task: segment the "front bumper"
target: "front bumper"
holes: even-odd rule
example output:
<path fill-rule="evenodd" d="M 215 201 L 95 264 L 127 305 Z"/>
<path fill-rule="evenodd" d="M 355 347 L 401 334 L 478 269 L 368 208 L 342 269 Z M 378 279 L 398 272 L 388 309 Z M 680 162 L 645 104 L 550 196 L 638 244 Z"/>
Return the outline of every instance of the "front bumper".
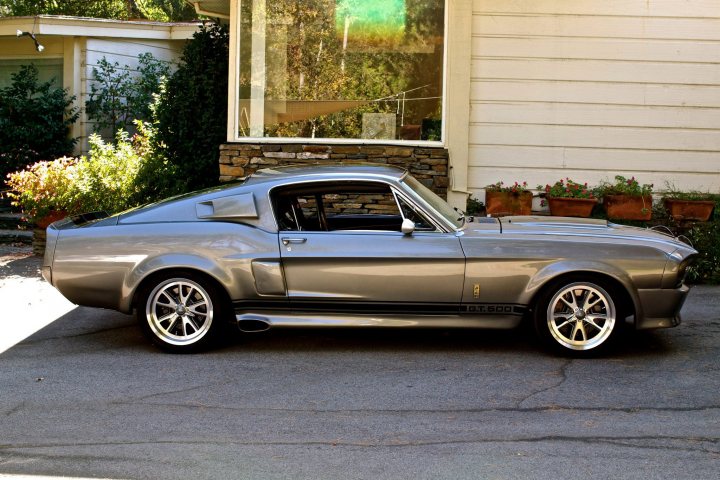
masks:
<path fill-rule="evenodd" d="M 642 314 L 636 316 L 635 326 L 637 330 L 668 328 L 678 326 L 681 322 L 680 311 L 691 287 L 682 284 L 678 289 L 664 289 L 638 290 L 638 295 L 642 312 Z"/>

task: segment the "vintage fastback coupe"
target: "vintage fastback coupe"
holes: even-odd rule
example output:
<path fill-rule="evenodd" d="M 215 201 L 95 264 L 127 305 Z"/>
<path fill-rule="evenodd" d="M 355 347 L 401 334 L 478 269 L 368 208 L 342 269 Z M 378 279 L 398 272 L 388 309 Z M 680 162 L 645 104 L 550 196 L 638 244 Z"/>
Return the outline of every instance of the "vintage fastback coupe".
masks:
<path fill-rule="evenodd" d="M 246 333 L 276 327 L 474 327 L 503 329 L 517 327 L 525 317 L 532 320 L 541 339 L 558 350 L 582 356 L 605 347 L 627 326 L 641 330 L 679 325 L 679 313 L 689 288 L 683 283 L 687 268 L 697 251 L 672 237 L 650 230 L 616 225 L 599 220 L 546 217 L 465 218 L 405 171 L 388 166 L 338 165 L 262 169 L 241 183 L 181 196 L 106 218 L 78 217 L 58 221 L 49 227 L 42 276 L 75 304 L 136 312 L 145 334 L 158 346 L 170 352 L 196 351 L 212 344 L 230 323 Z"/>

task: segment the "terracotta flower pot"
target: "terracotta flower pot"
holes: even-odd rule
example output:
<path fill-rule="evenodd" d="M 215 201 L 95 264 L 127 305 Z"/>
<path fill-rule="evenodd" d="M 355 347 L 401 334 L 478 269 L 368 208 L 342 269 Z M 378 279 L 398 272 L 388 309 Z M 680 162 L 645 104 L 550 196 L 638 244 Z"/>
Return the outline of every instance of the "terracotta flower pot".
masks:
<path fill-rule="evenodd" d="M 652 217 L 652 196 L 610 195 L 606 195 L 603 200 L 608 217 L 612 219 L 649 221 Z"/>
<path fill-rule="evenodd" d="M 715 206 L 715 202 L 710 200 L 687 200 L 664 198 L 664 204 L 666 209 L 673 218 L 679 220 L 706 221 L 708 220 Z"/>
<path fill-rule="evenodd" d="M 514 193 L 510 192 L 486 191 L 486 198 L 485 203 L 487 214 L 495 216 L 516 215 L 531 215 L 533 193 L 529 192 Z"/>
<path fill-rule="evenodd" d="M 42 229 L 46 229 L 50 224 L 58 220 L 64 219 L 67 215 L 67 211 L 51 211 L 49 214 L 42 218 L 35 220 L 35 224 L 38 228 Z"/>
<path fill-rule="evenodd" d="M 559 197 L 547 197 L 551 215 L 555 216 L 574 217 L 581 217 L 585 218 L 590 216 L 593 208 L 597 203 L 597 199 Z"/>

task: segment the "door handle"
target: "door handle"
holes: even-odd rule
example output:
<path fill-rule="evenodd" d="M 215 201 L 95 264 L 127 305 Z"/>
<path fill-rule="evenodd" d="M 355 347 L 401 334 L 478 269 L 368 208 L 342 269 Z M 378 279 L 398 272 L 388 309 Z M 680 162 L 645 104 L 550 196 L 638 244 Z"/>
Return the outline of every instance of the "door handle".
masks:
<path fill-rule="evenodd" d="M 306 242 L 308 240 L 305 238 L 289 238 L 285 237 L 281 239 L 282 243 L 287 246 L 289 244 L 302 244 Z"/>

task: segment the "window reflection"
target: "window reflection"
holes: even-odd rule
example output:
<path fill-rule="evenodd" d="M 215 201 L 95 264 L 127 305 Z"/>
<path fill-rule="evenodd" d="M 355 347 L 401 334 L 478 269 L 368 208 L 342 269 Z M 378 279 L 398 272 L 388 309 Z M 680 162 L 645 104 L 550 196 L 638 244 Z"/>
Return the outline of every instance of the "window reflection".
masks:
<path fill-rule="evenodd" d="M 241 0 L 240 5 L 238 137 L 325 138 L 400 140 L 441 140 L 444 33 L 444 0 Z"/>

